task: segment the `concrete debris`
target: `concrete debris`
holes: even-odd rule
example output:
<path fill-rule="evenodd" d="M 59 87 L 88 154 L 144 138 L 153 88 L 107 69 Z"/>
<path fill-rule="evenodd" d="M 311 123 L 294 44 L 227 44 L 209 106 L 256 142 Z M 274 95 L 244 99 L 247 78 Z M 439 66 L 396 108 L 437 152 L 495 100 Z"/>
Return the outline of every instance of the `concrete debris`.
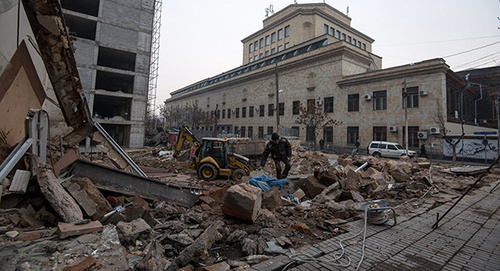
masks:
<path fill-rule="evenodd" d="M 90 255 L 82 261 L 76 264 L 69 266 L 65 266 L 63 269 L 63 271 L 84 271 L 88 269 L 96 263 L 96 259 L 91 255 Z"/>
<path fill-rule="evenodd" d="M 252 186 L 248 184 L 239 184 L 231 187 L 227 190 L 227 195 L 224 201 L 222 208 L 222 212 L 227 215 L 249 221 L 255 221 L 258 215 L 262 202 L 262 192 L 259 188 Z"/>
<path fill-rule="evenodd" d="M 77 177 L 63 183 L 63 185 L 66 189 L 73 197 L 78 203 L 89 217 L 90 217 L 94 220 L 99 220 L 103 215 L 112 210 L 111 206 L 108 202 L 102 195 L 89 178 L 81 177 Z"/>
<path fill-rule="evenodd" d="M 135 220 L 130 222 L 118 222 L 117 227 L 119 235 L 120 242 L 123 246 L 134 244 L 136 240 L 147 240 L 152 229 L 141 217 Z"/>
<path fill-rule="evenodd" d="M 63 220 L 63 221 L 68 223 L 83 220 L 83 214 L 76 202 L 64 189 L 48 166 L 41 163 L 40 159 L 36 156 L 32 156 L 33 165 L 34 169 L 37 174 L 37 178 L 41 191 L 54 209 L 60 216 Z"/>
<path fill-rule="evenodd" d="M 72 236 L 78 236 L 83 234 L 95 232 L 99 232 L 103 230 L 103 228 L 102 224 L 98 221 L 91 221 L 87 223 L 59 223 L 58 226 L 59 237 L 63 239 Z"/>

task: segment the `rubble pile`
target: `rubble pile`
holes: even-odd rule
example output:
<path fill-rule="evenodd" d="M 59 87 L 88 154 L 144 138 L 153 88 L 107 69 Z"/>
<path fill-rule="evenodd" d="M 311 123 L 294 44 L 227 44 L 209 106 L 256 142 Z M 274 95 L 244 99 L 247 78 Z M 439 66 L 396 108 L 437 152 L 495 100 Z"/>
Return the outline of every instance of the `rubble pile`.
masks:
<path fill-rule="evenodd" d="M 283 187 L 267 189 L 251 185 L 248 180 L 238 184 L 227 180 L 217 180 L 199 196 L 195 205 L 189 208 L 169 201 L 152 200 L 131 194 L 122 194 L 97 188 L 91 178 L 71 176 L 67 165 L 59 165 L 58 176 L 54 173 L 57 163 L 52 167 L 40 162 L 36 156 L 31 156 L 36 174 L 20 192 L 10 192 L 12 178 L 5 178 L 2 182 L 4 192 L 0 204 L 0 265 L 8 269 L 48 269 L 93 268 L 103 270 L 131 269 L 144 270 L 176 269 L 192 270 L 201 267 L 212 270 L 244 269 L 251 265 L 284 253 L 289 249 L 316 243 L 349 231 L 349 222 L 362 218 L 361 204 L 375 200 L 382 200 L 390 206 L 396 207 L 398 216 L 411 216 L 412 209 L 434 207 L 456 197 L 474 181 L 475 176 L 460 176 L 448 170 L 449 167 L 418 158 L 397 160 L 345 155 L 338 156 L 308 151 L 294 147 L 292 159 L 293 170 Z M 171 157 L 171 152 L 159 149 L 131 153 L 136 163 L 145 167 L 190 171 L 187 167 Z M 264 169 L 273 176 L 274 164 L 270 160 Z M 194 177 L 177 183 L 201 182 Z M 52 160 L 61 161 L 57 154 L 52 154 Z M 101 161 L 106 164 L 106 157 L 101 153 Z M 489 176 L 500 173 L 497 168 Z M 495 180 L 491 177 L 484 182 Z M 177 179 L 184 175 L 176 174 Z"/>

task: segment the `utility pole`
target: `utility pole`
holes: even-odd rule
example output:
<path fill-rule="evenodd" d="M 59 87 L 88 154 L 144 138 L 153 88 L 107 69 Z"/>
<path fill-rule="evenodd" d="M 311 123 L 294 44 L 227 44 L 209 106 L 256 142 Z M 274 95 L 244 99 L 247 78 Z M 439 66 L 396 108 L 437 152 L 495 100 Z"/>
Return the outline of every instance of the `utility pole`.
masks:
<path fill-rule="evenodd" d="M 497 157 L 500 157 L 500 95 L 497 95 L 495 102 L 496 111 L 497 115 L 497 138 L 498 136 L 497 145 Z M 500 162 L 499 160 L 498 166 L 500 167 Z"/>
<path fill-rule="evenodd" d="M 405 152 L 408 157 L 409 144 L 408 141 L 408 119 L 407 110 L 408 104 L 407 93 L 407 89 L 406 74 L 403 83 L 404 86 L 403 91 L 403 95 L 405 114 Z"/>
<path fill-rule="evenodd" d="M 276 90 L 275 88 L 276 96 L 276 111 L 275 109 L 276 117 L 276 133 L 280 133 L 279 128 L 280 124 L 279 109 L 279 90 L 278 71 L 278 66 L 276 61 L 275 66 L 275 82 Z"/>

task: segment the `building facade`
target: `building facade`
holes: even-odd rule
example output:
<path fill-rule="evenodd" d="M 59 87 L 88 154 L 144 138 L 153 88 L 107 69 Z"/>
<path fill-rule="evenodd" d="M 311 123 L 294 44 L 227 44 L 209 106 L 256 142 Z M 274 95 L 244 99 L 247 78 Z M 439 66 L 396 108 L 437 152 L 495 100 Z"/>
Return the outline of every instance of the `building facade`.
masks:
<path fill-rule="evenodd" d="M 81 81 L 86 94 L 91 113 L 95 121 L 99 122 L 114 139 L 119 144 L 124 147 L 135 148 L 143 146 L 145 130 L 145 119 L 148 97 L 148 86 L 152 35 L 155 1 L 151 0 L 132 1 L 124 0 L 61 0 L 66 23 L 69 28 L 77 36 L 74 42 L 75 52 L 75 57 Z"/>
<path fill-rule="evenodd" d="M 358 137 L 363 149 L 373 140 L 391 141 L 405 144 L 408 129 L 408 147 L 417 149 L 425 143 L 438 153 L 443 153 L 444 146 L 440 138 L 441 130 L 437 119 L 444 119 L 450 130 L 448 136 L 457 136 L 460 132 L 453 125 L 473 114 L 472 107 L 454 103 L 454 108 L 450 108 L 450 100 L 456 99 L 456 93 L 461 93 L 461 99 L 467 101 L 474 100 L 478 90 L 470 88 L 465 92 L 466 83 L 450 69 L 443 59 L 434 59 L 381 70 L 382 60 L 371 52 L 373 39 L 350 27 L 350 18 L 326 4 L 293 4 L 264 20 L 264 28 L 242 40 L 243 44 L 243 62 L 242 66 L 170 93 L 172 97 L 165 101 L 166 108 L 191 104 L 196 104 L 206 112 L 214 112 L 217 117 L 217 130 L 237 134 L 243 137 L 260 138 L 277 131 L 298 136 L 303 144 L 315 144 L 322 137 L 327 148 L 350 152 Z M 327 116 L 342 122 L 340 126 L 324 127 L 317 137 L 311 128 L 296 123 L 299 113 L 298 106 L 312 103 L 320 107 Z M 470 133 L 480 129 L 469 125 Z M 455 117 L 457 109 L 461 113 Z"/>

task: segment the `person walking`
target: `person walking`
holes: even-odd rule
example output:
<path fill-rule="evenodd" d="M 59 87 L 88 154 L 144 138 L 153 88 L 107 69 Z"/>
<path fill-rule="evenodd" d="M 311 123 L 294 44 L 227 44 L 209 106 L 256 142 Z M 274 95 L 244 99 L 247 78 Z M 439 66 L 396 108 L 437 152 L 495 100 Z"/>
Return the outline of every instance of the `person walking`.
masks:
<path fill-rule="evenodd" d="M 422 144 L 420 148 L 420 153 L 419 157 L 423 157 L 428 158 L 427 155 L 426 151 L 425 144 Z"/>
<path fill-rule="evenodd" d="M 324 138 L 320 139 L 319 143 L 320 147 L 321 152 L 322 151 L 324 147 L 324 139 L 322 139 Z"/>
<path fill-rule="evenodd" d="M 264 152 L 263 152 L 260 165 L 264 167 L 267 159 L 270 153 L 275 163 L 276 169 L 276 173 L 277 179 L 282 179 L 286 178 L 291 167 L 290 160 L 292 152 L 290 142 L 286 138 L 280 137 L 277 133 L 273 133 L 270 141 L 266 145 Z M 282 170 L 280 162 L 282 162 L 286 165 L 283 171 Z"/>
<path fill-rule="evenodd" d="M 359 149 L 360 145 L 359 138 L 357 138 L 356 141 L 355 145 L 356 149 L 356 154 L 359 155 Z"/>

